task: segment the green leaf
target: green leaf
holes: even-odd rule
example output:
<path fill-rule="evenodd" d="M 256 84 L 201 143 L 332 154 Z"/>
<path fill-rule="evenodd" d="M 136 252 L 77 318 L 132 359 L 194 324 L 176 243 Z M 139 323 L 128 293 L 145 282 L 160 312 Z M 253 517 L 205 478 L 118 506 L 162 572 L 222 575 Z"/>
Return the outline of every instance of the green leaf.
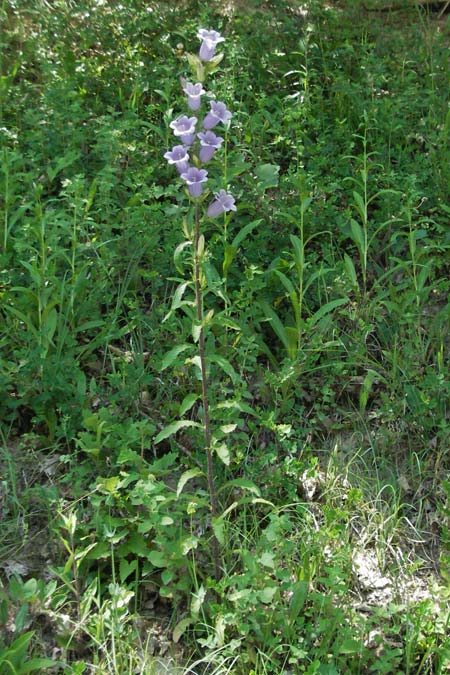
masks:
<path fill-rule="evenodd" d="M 287 350 L 289 358 L 293 360 L 296 358 L 298 350 L 299 344 L 298 335 L 299 337 L 299 331 L 296 327 L 290 326 L 285 327 L 286 338 L 287 336 L 288 345 Z"/>
<path fill-rule="evenodd" d="M 419 291 L 423 291 L 425 287 L 425 284 L 427 280 L 431 270 L 431 266 L 429 262 L 422 267 L 422 268 L 419 274 L 417 282 L 417 287 Z"/>
<path fill-rule="evenodd" d="M 199 259 L 203 256 L 205 248 L 205 238 L 203 234 L 199 234 L 197 244 L 197 255 Z"/>
<path fill-rule="evenodd" d="M 358 249 L 360 256 L 364 256 L 365 246 L 365 239 L 364 232 L 361 226 L 352 218 L 350 222 L 351 233 L 351 237 Z"/>
<path fill-rule="evenodd" d="M 237 602 L 240 600 L 245 599 L 245 600 L 251 596 L 253 592 L 252 589 L 246 588 L 244 589 L 235 591 L 229 594 L 229 600 L 232 602 Z"/>
<path fill-rule="evenodd" d="M 336 299 L 327 303 L 314 313 L 312 317 L 308 320 L 308 324 L 310 328 L 318 322 L 321 318 L 335 309 L 348 303 L 350 298 L 345 297 L 343 298 Z"/>
<path fill-rule="evenodd" d="M 275 554 L 268 551 L 262 553 L 260 557 L 259 556 L 258 561 L 261 565 L 270 569 L 274 569 L 275 565 L 274 561 L 275 557 Z"/>
<path fill-rule="evenodd" d="M 234 409 L 240 412 L 246 413 L 253 416 L 258 417 L 258 413 L 246 403 L 242 401 L 234 400 L 227 400 L 221 402 L 217 404 L 216 409 Z"/>
<path fill-rule="evenodd" d="M 160 524 L 163 526 L 168 526 L 173 525 L 174 521 L 172 517 L 168 516 L 163 516 L 160 521 Z"/>
<path fill-rule="evenodd" d="M 58 160 L 55 167 L 48 167 L 47 171 L 49 179 L 52 182 L 59 173 L 73 164 L 80 156 L 80 150 L 72 150 Z"/>
<path fill-rule="evenodd" d="M 37 288 L 41 288 L 41 273 L 36 267 L 36 263 L 32 264 L 26 261 L 21 261 L 21 263 L 29 272 L 32 280 Z"/>
<path fill-rule="evenodd" d="M 98 184 L 99 181 L 97 176 L 92 180 L 91 184 L 89 188 L 88 195 L 86 200 L 85 209 L 85 213 L 86 215 L 89 211 L 94 201 L 97 190 Z"/>
<path fill-rule="evenodd" d="M 180 405 L 179 412 L 180 416 L 184 415 L 187 411 L 191 409 L 194 404 L 199 397 L 199 395 L 197 394 L 192 393 L 185 396 L 181 404 Z"/>
<path fill-rule="evenodd" d="M 230 362 L 223 357 L 217 354 L 214 354 L 208 357 L 209 361 L 217 364 L 230 378 L 235 384 L 239 379 L 237 374 Z"/>
<path fill-rule="evenodd" d="M 347 275 L 351 282 L 354 289 L 357 290 L 359 289 L 359 285 L 355 268 L 353 261 L 348 255 L 349 254 L 344 254 L 344 262 L 345 268 Z"/>
<path fill-rule="evenodd" d="M 193 549 L 196 549 L 198 545 L 198 538 L 194 536 L 190 536 L 181 541 L 181 545 L 182 544 L 181 548 L 183 556 L 187 556 L 189 552 Z"/>
<path fill-rule="evenodd" d="M 207 67 L 209 72 L 213 72 L 221 62 L 222 61 L 224 57 L 224 53 L 220 52 L 220 53 L 214 55 L 207 63 Z"/>
<path fill-rule="evenodd" d="M 228 448 L 225 443 L 213 447 L 217 455 L 222 462 L 227 466 L 229 466 L 230 462 L 230 453 Z"/>
<path fill-rule="evenodd" d="M 224 277 L 226 276 L 231 265 L 237 252 L 238 248 L 235 246 L 227 244 L 224 251 L 224 257 L 222 267 Z"/>
<path fill-rule="evenodd" d="M 189 282 L 181 282 L 178 286 L 173 295 L 172 303 L 171 308 L 172 311 L 178 308 L 182 305 L 182 299 L 184 294 L 186 290 L 189 286 Z"/>
<path fill-rule="evenodd" d="M 149 553 L 147 557 L 151 564 L 155 566 L 156 567 L 166 567 L 168 566 L 168 562 L 163 553 L 159 551 L 154 550 Z"/>
<path fill-rule="evenodd" d="M 190 66 L 191 66 L 193 72 L 199 82 L 203 82 L 205 78 L 205 72 L 204 65 L 200 58 L 196 55 L 188 53 L 186 53 L 186 57 Z"/>
<path fill-rule="evenodd" d="M 202 364 L 200 356 L 198 354 L 188 359 L 188 363 L 192 364 L 197 370 L 197 379 L 201 379 L 202 368 Z"/>
<path fill-rule="evenodd" d="M 251 222 L 246 225 L 237 233 L 232 242 L 232 246 L 237 249 L 240 245 L 250 233 L 256 227 L 262 222 L 262 219 L 258 219 Z"/>
<path fill-rule="evenodd" d="M 178 482 L 176 493 L 177 497 L 179 496 L 184 488 L 188 481 L 198 476 L 203 476 L 204 472 L 199 469 L 192 469 L 184 472 L 181 476 Z"/>
<path fill-rule="evenodd" d="M 212 526 L 214 534 L 216 538 L 220 545 L 225 545 L 225 540 L 224 525 L 225 525 L 223 517 L 212 518 Z"/>
<path fill-rule="evenodd" d="M 74 334 L 78 334 L 81 332 L 87 331 L 92 329 L 101 327 L 105 324 L 105 320 L 92 320 L 84 323 L 71 329 Z"/>
<path fill-rule="evenodd" d="M 306 197 L 301 200 L 301 211 L 303 215 L 306 212 L 310 205 L 312 201 L 312 198 L 310 197 Z"/>
<path fill-rule="evenodd" d="M 359 404 L 360 412 L 363 413 L 366 408 L 368 399 L 374 380 L 378 377 L 378 373 L 374 370 L 369 368 L 362 384 L 359 399 Z"/>
<path fill-rule="evenodd" d="M 141 120 L 141 125 L 147 128 L 152 130 L 154 133 L 158 135 L 161 140 L 165 143 L 166 141 L 166 136 L 164 130 L 160 126 L 156 125 L 144 120 Z M 160 93 L 163 98 L 167 100 L 167 95 L 160 90 L 155 89 L 155 92 Z"/>
<path fill-rule="evenodd" d="M 295 235 L 290 235 L 291 244 L 292 244 L 294 251 L 293 257 L 296 264 L 299 268 L 303 262 L 304 254 L 301 241 L 299 237 Z"/>
<path fill-rule="evenodd" d="M 121 558 L 119 566 L 119 574 L 121 583 L 125 582 L 128 577 L 137 570 L 138 561 L 135 559 L 130 562 L 123 558 Z"/>
<path fill-rule="evenodd" d="M 280 166 L 275 164 L 268 164 L 262 164 L 256 167 L 255 171 L 258 181 L 258 187 L 264 190 L 278 186 Z"/>
<path fill-rule="evenodd" d="M 218 493 L 225 489 L 234 488 L 234 487 L 249 491 L 259 497 L 261 493 L 258 487 L 251 481 L 247 479 L 243 478 L 237 478 L 239 479 L 234 479 L 224 484 L 217 492 Z"/>
<path fill-rule="evenodd" d="M 203 270 L 204 274 L 207 284 L 208 290 L 226 302 L 228 302 L 228 300 L 224 293 L 222 279 L 217 270 L 215 266 L 210 262 L 203 262 Z"/>
<path fill-rule="evenodd" d="M 142 464 L 142 459 L 139 453 L 127 447 L 123 447 L 120 451 L 117 457 L 117 464 L 128 464 L 137 467 Z M 154 425 L 152 425 L 153 429 L 152 430 L 154 433 L 155 429 Z"/>
<path fill-rule="evenodd" d="M 53 337 L 56 329 L 58 315 L 57 311 L 53 306 L 49 311 L 45 317 L 42 326 L 42 333 L 45 338 L 47 342 L 52 342 Z"/>
<path fill-rule="evenodd" d="M 8 620 L 9 614 L 8 609 L 9 603 L 6 599 L 2 599 L 0 603 L 0 627 L 4 627 Z"/>
<path fill-rule="evenodd" d="M 164 472 L 166 473 L 174 469 L 178 459 L 178 452 L 169 452 L 146 466 L 150 473 L 159 473 Z"/>
<path fill-rule="evenodd" d="M 294 286 L 288 277 L 284 273 L 279 270 L 273 270 L 273 273 L 279 278 L 287 292 L 294 312 L 295 318 L 295 322 L 297 329 L 297 333 L 294 344 L 295 344 L 300 326 L 301 319 L 300 314 L 300 307 L 298 295 L 296 290 Z"/>
<path fill-rule="evenodd" d="M 174 571 L 171 569 L 164 569 L 161 574 L 161 578 L 164 584 L 164 585 L 168 585 L 172 580 L 174 577 Z"/>
<path fill-rule="evenodd" d="M 25 324 L 28 330 L 35 338 L 39 342 L 40 337 L 39 333 L 36 329 L 31 320 L 30 317 L 26 315 L 22 312 L 18 310 L 14 307 L 6 304 L 4 304 L 4 308 L 7 312 L 12 314 L 18 318 L 18 319 Z"/>
<path fill-rule="evenodd" d="M 363 222 L 364 223 L 366 223 L 367 219 L 366 208 L 364 201 L 362 197 L 358 192 L 354 191 L 353 190 L 353 195 L 355 203 L 355 205 L 360 215 Z"/>
<path fill-rule="evenodd" d="M 229 181 L 241 174 L 249 169 L 250 165 L 249 163 L 245 161 L 245 156 L 241 153 L 230 153 L 228 160 L 228 169 L 227 176 Z"/>
<path fill-rule="evenodd" d="M 52 668 L 58 665 L 62 665 L 57 662 L 50 659 L 44 658 L 33 658 L 24 664 L 20 666 L 20 675 L 25 675 L 32 672 L 39 671 L 40 675 L 42 675 L 43 669 Z"/>
<path fill-rule="evenodd" d="M 279 278 L 286 290 L 292 302 L 292 295 L 294 298 L 298 297 L 294 286 L 288 277 L 284 273 L 277 269 L 271 271 Z"/>
<path fill-rule="evenodd" d="M 198 343 L 202 332 L 203 327 L 201 322 L 200 324 L 196 318 L 193 322 L 191 332 L 194 343 Z"/>
<path fill-rule="evenodd" d="M 174 258 L 174 263 L 177 270 L 182 274 L 184 273 L 182 262 L 182 254 L 185 248 L 192 243 L 189 241 L 183 241 L 176 247 L 173 258 Z"/>
<path fill-rule="evenodd" d="M 21 666 L 23 661 L 26 657 L 27 651 L 31 640 L 35 633 L 35 631 L 30 631 L 23 634 L 14 640 L 12 644 L 4 651 L 0 652 L 0 665 L 7 663 L 14 664 L 17 668 Z M 13 675 L 16 670 L 12 670 L 10 665 L 10 670 L 5 672 L 9 675 L 9 674 Z M 1 669 L 0 672 L 4 673 Z"/>
<path fill-rule="evenodd" d="M 28 615 L 29 605 L 28 603 L 24 603 L 20 608 L 16 615 L 15 620 L 15 630 L 18 632 L 22 632 L 29 617 Z"/>
<path fill-rule="evenodd" d="M 167 352 L 162 361 L 159 370 L 161 372 L 173 364 L 176 359 L 182 352 L 192 348 L 192 345 L 185 343 L 172 348 L 169 352 Z"/>
<path fill-rule="evenodd" d="M 193 593 L 193 599 L 191 603 L 191 611 L 194 616 L 198 616 L 200 609 L 204 602 L 206 595 L 206 591 L 202 584 L 198 590 L 194 595 Z"/>
<path fill-rule="evenodd" d="M 173 631 L 172 635 L 172 639 L 174 643 L 178 643 L 188 627 L 194 622 L 194 617 L 185 617 L 177 623 Z"/>
<path fill-rule="evenodd" d="M 266 316 L 270 321 L 270 325 L 280 340 L 287 352 L 289 348 L 289 340 L 284 326 L 276 313 L 269 304 L 265 301 L 261 301 L 260 305 L 264 312 Z"/>
<path fill-rule="evenodd" d="M 179 420 L 163 428 L 157 436 L 155 437 L 154 442 L 156 444 L 160 443 L 163 440 L 177 433 L 180 429 L 188 427 L 202 427 L 199 423 L 189 420 Z"/>
<path fill-rule="evenodd" d="M 93 560 L 105 559 L 109 557 L 111 553 L 111 548 L 109 542 L 103 541 L 102 542 L 96 543 L 93 549 L 89 552 L 88 559 Z"/>
<path fill-rule="evenodd" d="M 266 587 L 257 593 L 258 597 L 262 603 L 267 604 L 271 603 L 277 591 L 277 587 L 275 586 L 269 586 L 271 587 Z"/>
<path fill-rule="evenodd" d="M 101 448 L 93 446 L 91 447 L 80 446 L 82 451 L 95 459 L 99 459 L 99 458 L 101 454 Z"/>
<path fill-rule="evenodd" d="M 37 592 L 38 590 L 38 583 L 36 579 L 35 578 L 31 578 L 24 583 L 22 588 L 23 598 L 31 599 Z"/>
<path fill-rule="evenodd" d="M 117 493 L 117 490 L 120 483 L 120 476 L 112 476 L 107 478 L 103 478 L 99 477 L 99 481 L 97 482 L 96 489 L 102 492 L 105 492 L 111 494 Z"/>
<path fill-rule="evenodd" d="M 225 434 L 228 434 L 233 432 L 237 428 L 237 424 L 236 423 L 233 423 L 229 424 L 225 424 L 220 426 L 220 430 Z"/>
<path fill-rule="evenodd" d="M 294 622 L 302 610 L 306 600 L 308 592 L 309 586 L 308 582 L 305 579 L 294 584 L 292 595 L 290 600 L 289 611 L 289 618 L 290 622 Z"/>
<path fill-rule="evenodd" d="M 362 642 L 351 638 L 348 638 L 342 642 L 339 648 L 339 654 L 356 654 L 361 652 L 363 648 Z"/>

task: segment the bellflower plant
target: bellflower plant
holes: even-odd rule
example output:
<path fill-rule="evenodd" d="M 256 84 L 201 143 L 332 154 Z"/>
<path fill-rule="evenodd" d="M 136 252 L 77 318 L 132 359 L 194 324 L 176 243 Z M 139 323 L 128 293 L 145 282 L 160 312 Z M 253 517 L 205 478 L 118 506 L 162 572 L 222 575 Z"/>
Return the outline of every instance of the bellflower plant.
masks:
<path fill-rule="evenodd" d="M 197 35 L 202 41 L 198 55 L 187 54 L 187 59 L 194 72 L 197 82 L 193 83 L 181 78 L 182 89 L 187 98 L 187 106 L 196 116 L 181 115 L 169 124 L 180 143 L 163 154 L 170 165 L 174 165 L 187 188 L 185 192 L 189 199 L 191 215 L 185 219 L 184 231 L 188 239 L 177 250 L 184 251 L 189 245 L 192 249 L 192 279 L 187 285 L 184 281 L 176 295 L 183 293 L 190 282 L 195 296 L 192 335 L 194 343 L 198 343 L 198 357 L 193 361 L 200 369 L 202 410 L 201 425 L 203 429 L 207 464 L 207 474 L 212 520 L 217 516 L 214 476 L 213 453 L 226 464 L 230 462 L 229 453 L 219 429 L 216 437 L 213 433 L 210 416 L 209 393 L 209 382 L 207 372 L 207 358 L 205 348 L 205 332 L 211 323 L 214 312 L 210 311 L 204 316 L 204 298 L 206 259 L 205 238 L 200 228 L 205 219 L 217 217 L 237 209 L 234 197 L 221 186 L 213 185 L 218 191 L 214 192 L 214 199 L 205 207 L 206 200 L 211 193 L 208 183 L 217 172 L 206 170 L 203 166 L 213 160 L 217 162 L 224 139 L 211 130 L 220 124 L 228 128 L 232 115 L 223 101 L 210 100 L 209 112 L 202 112 L 202 97 L 209 95 L 204 88 L 204 82 L 207 75 L 216 70 L 224 54 L 215 54 L 216 46 L 225 39 L 217 31 L 200 28 Z M 193 425 L 192 420 L 181 420 L 166 428 L 156 437 L 155 442 L 166 438 L 179 428 Z M 220 558 L 218 542 L 214 534 L 212 540 L 215 577 L 220 578 Z M 197 128 L 201 119 L 201 128 Z"/>

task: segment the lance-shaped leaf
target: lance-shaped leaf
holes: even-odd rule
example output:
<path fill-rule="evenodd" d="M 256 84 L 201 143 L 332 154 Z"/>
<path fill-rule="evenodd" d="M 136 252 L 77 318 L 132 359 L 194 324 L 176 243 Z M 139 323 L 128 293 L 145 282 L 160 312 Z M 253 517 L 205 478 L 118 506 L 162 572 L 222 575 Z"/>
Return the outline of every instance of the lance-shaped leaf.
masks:
<path fill-rule="evenodd" d="M 214 449 L 217 455 L 222 462 L 227 466 L 229 466 L 231 461 L 229 449 L 225 443 L 224 443 L 214 446 Z"/>
<path fill-rule="evenodd" d="M 241 228 L 234 238 L 231 245 L 227 244 L 225 247 L 223 265 L 222 263 L 224 277 L 226 276 L 240 245 L 243 242 L 250 232 L 262 222 L 262 219 L 258 219 L 246 224 L 242 229 Z"/>
<path fill-rule="evenodd" d="M 308 325 L 310 328 L 318 322 L 321 318 L 335 309 L 339 307 L 348 303 L 350 298 L 344 297 L 331 301 L 320 307 L 308 321 Z"/>
<path fill-rule="evenodd" d="M 160 372 L 171 366 L 180 354 L 188 349 L 192 349 L 192 345 L 185 343 L 176 346 L 166 353 L 162 360 L 160 368 Z"/>
<path fill-rule="evenodd" d="M 189 427 L 197 427 L 201 428 L 203 426 L 196 422 L 189 420 L 179 420 L 163 428 L 157 436 L 155 437 L 154 442 L 156 444 L 164 440 L 177 433 L 181 429 Z"/>
<path fill-rule="evenodd" d="M 181 476 L 178 482 L 176 493 L 177 497 L 179 496 L 187 483 L 189 481 L 198 476 L 203 476 L 204 472 L 199 469 L 193 469 L 184 472 Z"/>
<path fill-rule="evenodd" d="M 199 395 L 194 393 L 192 393 L 185 396 L 181 404 L 180 403 L 179 413 L 180 415 L 184 415 L 187 411 L 191 409 L 194 404 L 199 397 Z"/>
<path fill-rule="evenodd" d="M 223 357 L 217 354 L 213 354 L 208 357 L 209 362 L 215 363 L 227 374 L 235 384 L 239 379 L 238 375 L 230 362 Z"/>

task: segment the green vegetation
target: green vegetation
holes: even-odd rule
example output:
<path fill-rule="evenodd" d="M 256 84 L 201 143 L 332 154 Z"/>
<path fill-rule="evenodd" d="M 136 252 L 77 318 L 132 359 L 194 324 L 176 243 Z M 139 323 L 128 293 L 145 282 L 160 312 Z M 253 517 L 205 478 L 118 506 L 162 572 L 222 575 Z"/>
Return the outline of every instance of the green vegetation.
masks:
<path fill-rule="evenodd" d="M 4 0 L 0 4 L 0 502 L 0 675 L 34 673 L 68 675 L 226 675 L 443 675 L 450 672 L 449 288 L 450 271 L 448 15 L 428 3 L 297 0 L 182 2 L 79 0 Z M 190 73 L 186 53 L 198 52 L 197 28 L 218 29 L 226 39 L 222 64 L 206 85 L 234 114 L 211 175 L 214 185 L 232 190 L 238 211 L 202 224 L 206 248 L 192 247 L 193 219 L 183 185 L 162 155 L 174 145 L 170 121 L 187 110 L 179 78 Z M 212 436 L 206 444 L 213 461 L 215 504 L 212 514 L 204 432 L 205 406 L 199 364 L 199 334 L 203 331 Z M 195 264 L 199 264 L 203 316 L 195 313 Z"/>

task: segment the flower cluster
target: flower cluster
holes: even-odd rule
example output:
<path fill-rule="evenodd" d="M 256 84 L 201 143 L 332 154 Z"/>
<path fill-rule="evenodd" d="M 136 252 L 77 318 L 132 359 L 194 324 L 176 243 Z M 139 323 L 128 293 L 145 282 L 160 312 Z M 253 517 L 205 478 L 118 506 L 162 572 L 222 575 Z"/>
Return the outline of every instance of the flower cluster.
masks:
<path fill-rule="evenodd" d="M 208 163 L 225 140 L 211 130 L 220 124 L 226 125 L 230 121 L 232 114 L 221 101 L 210 101 L 210 110 L 203 117 L 201 124 L 202 129 L 197 131 L 199 117 L 182 115 L 170 123 L 170 127 L 179 143 L 163 155 L 169 164 L 175 165 L 179 174 L 186 184 L 191 197 L 198 198 L 203 194 L 203 184 L 207 182 L 208 176 L 207 170 L 198 166 Z M 208 64 L 214 56 L 217 45 L 225 39 L 215 30 L 198 29 L 197 37 L 202 41 L 198 57 L 201 63 Z M 212 218 L 231 210 L 236 211 L 235 199 L 223 189 L 215 194 L 216 199 L 208 206 L 207 215 Z M 198 114 L 202 104 L 201 97 L 206 94 L 201 82 L 193 83 L 182 80 L 182 88 L 187 97 L 187 104 L 190 110 Z"/>

